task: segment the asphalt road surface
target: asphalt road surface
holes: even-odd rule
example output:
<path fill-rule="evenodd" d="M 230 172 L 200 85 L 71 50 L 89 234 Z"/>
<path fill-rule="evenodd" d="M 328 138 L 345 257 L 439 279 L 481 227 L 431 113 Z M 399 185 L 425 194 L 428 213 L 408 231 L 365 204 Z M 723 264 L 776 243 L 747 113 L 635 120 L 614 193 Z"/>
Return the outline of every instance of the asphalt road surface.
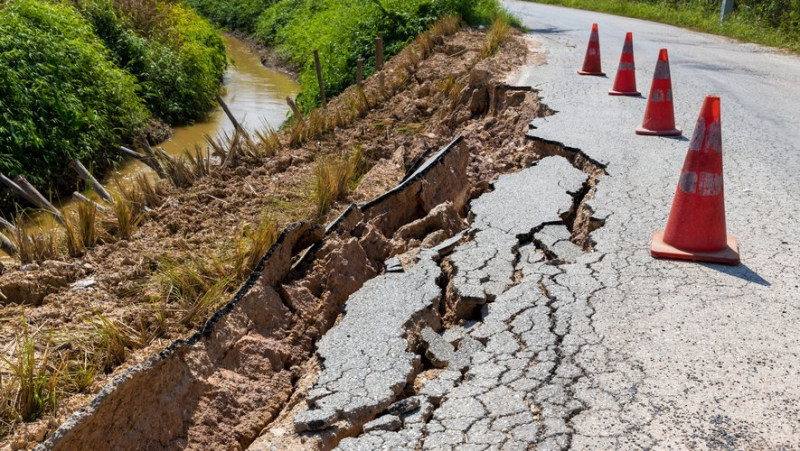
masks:
<path fill-rule="evenodd" d="M 600 180 L 593 205 L 597 216 L 607 218 L 604 227 L 595 232 L 596 251 L 606 255 L 599 264 L 590 265 L 595 279 L 604 286 L 591 297 L 593 329 L 603 339 L 579 352 L 595 355 L 574 386 L 591 387 L 586 409 L 569 419 L 572 448 L 613 449 L 652 447 L 658 449 L 800 449 L 800 157 L 800 59 L 754 45 L 737 43 L 723 38 L 639 20 L 517 1 L 504 3 L 528 27 L 548 62 L 527 69 L 519 82 L 540 88 L 544 101 L 559 113 L 537 123 L 529 135 L 560 142 L 606 164 L 608 175 Z M 683 140 L 638 136 L 632 133 L 643 117 L 646 99 L 608 96 L 626 31 L 633 32 L 639 90 L 647 95 L 659 48 L 669 49 L 677 121 L 690 139 L 705 94 L 721 96 L 725 191 L 728 232 L 739 239 L 742 263 L 739 267 L 654 260 L 647 254 L 652 231 L 663 229 L 689 142 Z M 608 78 L 578 76 L 592 22 L 599 24 L 602 62 Z M 636 369 L 634 378 L 619 373 L 619 366 Z M 585 401 L 574 388 L 571 395 Z"/>
<path fill-rule="evenodd" d="M 375 278 L 349 299 L 346 317 L 319 344 L 324 367 L 308 398 L 308 407 L 293 418 L 297 431 L 321 431 L 340 419 L 363 425 L 360 435 L 340 441 L 341 449 L 531 449 L 542 450 L 713 449 L 800 449 L 800 164 L 800 59 L 758 47 L 643 21 L 508 0 L 505 5 L 530 28 L 531 46 L 542 58 L 522 71 L 517 84 L 535 86 L 555 115 L 533 122 L 530 137 L 561 144 L 605 168 L 589 204 L 602 227 L 593 232 L 594 251 L 585 252 L 570 241 L 570 232 L 561 220 L 591 178 L 562 156 L 548 156 L 529 169 L 500 177 L 493 189 L 472 202 L 471 239 L 423 252 L 415 267 Z M 739 239 L 742 264 L 736 267 L 652 259 L 649 252 L 652 233 L 664 227 L 698 113 L 706 93 L 721 96 L 728 231 Z M 633 131 L 642 121 L 646 99 L 608 96 L 626 32 L 633 32 L 639 90 L 648 93 L 659 48 L 669 49 L 677 122 L 685 131 L 683 139 L 638 136 Z M 419 371 L 419 356 L 408 353 L 405 332 L 443 301 L 443 294 L 430 281 L 440 275 L 441 257 L 452 265 L 449 288 L 481 312 L 475 320 L 439 333 L 423 329 L 427 361 L 443 370 L 409 397 L 401 392 Z M 599 24 L 602 59 L 608 78 L 578 76 L 593 21 Z"/>

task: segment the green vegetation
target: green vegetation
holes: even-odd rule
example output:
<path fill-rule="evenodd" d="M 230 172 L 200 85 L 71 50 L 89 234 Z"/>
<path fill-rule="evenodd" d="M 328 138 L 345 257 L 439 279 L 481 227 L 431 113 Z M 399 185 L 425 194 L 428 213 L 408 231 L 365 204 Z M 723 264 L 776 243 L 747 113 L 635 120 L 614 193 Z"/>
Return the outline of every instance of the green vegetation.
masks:
<path fill-rule="evenodd" d="M 518 24 L 502 10 L 497 0 L 252 0 L 242 3 L 236 0 L 187 0 L 203 14 L 223 26 L 251 34 L 263 44 L 276 48 L 280 55 L 299 68 L 299 77 L 303 92 L 297 102 L 306 113 L 319 104 L 319 93 L 312 54 L 314 49 L 319 50 L 326 92 L 333 97 L 355 82 L 355 68 L 358 58 L 365 59 L 365 76 L 375 72 L 375 38 L 381 33 L 384 37 L 386 59 L 396 54 L 435 21 L 445 15 L 460 14 L 468 24 L 489 24 L 497 15 L 503 15 L 513 24 Z"/>
<path fill-rule="evenodd" d="M 153 116 L 170 124 L 190 122 L 214 107 L 226 62 L 222 38 L 208 22 L 179 2 L 164 0 L 89 0 L 72 3 L 37 0 L 11 0 L 0 7 L 0 94 L 0 171 L 11 177 L 22 173 L 38 188 L 53 195 L 74 189 L 75 177 L 64 177 L 68 162 L 76 158 L 97 172 L 102 172 L 119 159 L 113 147 L 145 132 Z"/>
<path fill-rule="evenodd" d="M 112 156 L 101 151 L 111 144 L 125 139 L 144 124 L 148 114 L 136 92 L 135 78 L 115 66 L 107 57 L 106 49 L 94 34 L 91 25 L 74 9 L 66 4 L 54 4 L 33 0 L 14 0 L 0 9 L 0 85 L 0 170 L 11 175 L 24 173 L 34 185 L 58 184 L 69 161 L 76 158 L 95 167 L 109 165 Z"/>
<path fill-rule="evenodd" d="M 141 88 L 140 94 L 153 114 L 158 118 L 170 124 L 181 124 L 190 122 L 216 106 L 215 98 L 226 64 L 225 50 L 222 38 L 209 23 L 201 18 L 192 10 L 180 4 L 157 0 L 87 0 L 79 3 L 82 12 L 91 21 L 97 34 L 109 49 L 114 62 L 135 76 Z"/>
<path fill-rule="evenodd" d="M 720 0 L 528 0 L 544 3 L 597 11 L 661 22 L 687 28 L 734 38 L 744 41 L 782 48 L 795 52 L 800 52 L 800 0 L 734 0 L 735 10 L 723 24 L 718 21 L 721 5 Z"/>

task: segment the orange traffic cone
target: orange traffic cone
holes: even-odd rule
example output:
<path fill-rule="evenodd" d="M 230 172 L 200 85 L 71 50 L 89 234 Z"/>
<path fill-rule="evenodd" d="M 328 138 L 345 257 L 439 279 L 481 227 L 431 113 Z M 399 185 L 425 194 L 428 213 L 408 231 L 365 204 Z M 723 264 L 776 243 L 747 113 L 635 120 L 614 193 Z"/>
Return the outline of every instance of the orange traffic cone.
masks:
<path fill-rule="evenodd" d="M 715 96 L 707 96 L 702 107 L 681 174 L 665 231 L 654 233 L 651 248 L 651 255 L 655 257 L 713 262 L 735 265 L 740 261 L 737 240 L 733 237 L 727 235 L 725 218 L 720 109 L 720 98 Z"/>
<path fill-rule="evenodd" d="M 681 130 L 675 126 L 672 88 L 670 74 L 668 54 L 666 49 L 661 49 L 659 55 L 653 79 L 643 122 L 641 126 L 636 129 L 636 134 L 643 135 L 672 136 L 681 136 Z"/>
<path fill-rule="evenodd" d="M 640 96 L 641 94 L 637 89 L 636 84 L 635 69 L 632 32 L 627 32 L 618 68 L 613 87 L 609 92 L 609 95 L 630 96 Z"/>
<path fill-rule="evenodd" d="M 578 71 L 579 74 L 586 75 L 605 76 L 601 69 L 600 53 L 599 40 L 598 27 L 596 23 L 593 23 L 592 29 L 582 69 Z"/>

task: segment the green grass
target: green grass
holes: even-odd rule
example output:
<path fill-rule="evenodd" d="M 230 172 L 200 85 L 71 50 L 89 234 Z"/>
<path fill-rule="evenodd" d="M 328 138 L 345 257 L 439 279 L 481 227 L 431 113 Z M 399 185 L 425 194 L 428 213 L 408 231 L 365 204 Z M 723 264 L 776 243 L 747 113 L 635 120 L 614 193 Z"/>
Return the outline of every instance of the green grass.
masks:
<path fill-rule="evenodd" d="M 527 0 L 543 3 L 602 12 L 664 23 L 690 29 L 734 38 L 742 41 L 756 43 L 800 53 L 800 0 L 737 0 L 735 4 L 737 8 L 722 24 L 719 20 L 720 1 L 684 0 L 676 1 L 652 0 Z"/>

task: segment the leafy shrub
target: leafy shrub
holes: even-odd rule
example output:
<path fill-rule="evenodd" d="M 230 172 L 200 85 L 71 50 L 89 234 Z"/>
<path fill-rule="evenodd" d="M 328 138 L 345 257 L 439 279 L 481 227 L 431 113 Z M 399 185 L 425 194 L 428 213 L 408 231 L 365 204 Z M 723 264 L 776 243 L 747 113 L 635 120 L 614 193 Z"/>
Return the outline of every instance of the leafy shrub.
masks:
<path fill-rule="evenodd" d="M 196 9 L 204 16 L 216 23 L 229 29 L 241 31 L 250 34 L 255 32 L 257 22 L 259 17 L 266 9 L 274 4 L 276 0 L 188 0 L 187 3 Z"/>
<path fill-rule="evenodd" d="M 93 33 L 91 25 L 67 4 L 49 3 L 36 0 L 13 0 L 0 9 L 0 129 L 0 169 L 8 175 L 25 174 L 31 182 L 39 186 L 64 187 L 64 172 L 70 159 L 78 159 L 95 167 L 107 166 L 115 155 L 102 151 L 111 144 L 127 138 L 144 123 L 149 115 L 136 93 L 135 79 L 115 66 L 108 58 L 106 49 Z"/>
<path fill-rule="evenodd" d="M 110 50 L 114 62 L 136 76 L 141 87 L 140 94 L 153 114 L 159 118 L 171 124 L 184 124 L 192 121 L 216 106 L 215 99 L 226 65 L 224 44 L 219 34 L 203 19 L 193 11 L 177 3 L 168 3 L 156 0 L 88 0 L 81 4 L 82 13 L 93 23 L 96 32 Z"/>

